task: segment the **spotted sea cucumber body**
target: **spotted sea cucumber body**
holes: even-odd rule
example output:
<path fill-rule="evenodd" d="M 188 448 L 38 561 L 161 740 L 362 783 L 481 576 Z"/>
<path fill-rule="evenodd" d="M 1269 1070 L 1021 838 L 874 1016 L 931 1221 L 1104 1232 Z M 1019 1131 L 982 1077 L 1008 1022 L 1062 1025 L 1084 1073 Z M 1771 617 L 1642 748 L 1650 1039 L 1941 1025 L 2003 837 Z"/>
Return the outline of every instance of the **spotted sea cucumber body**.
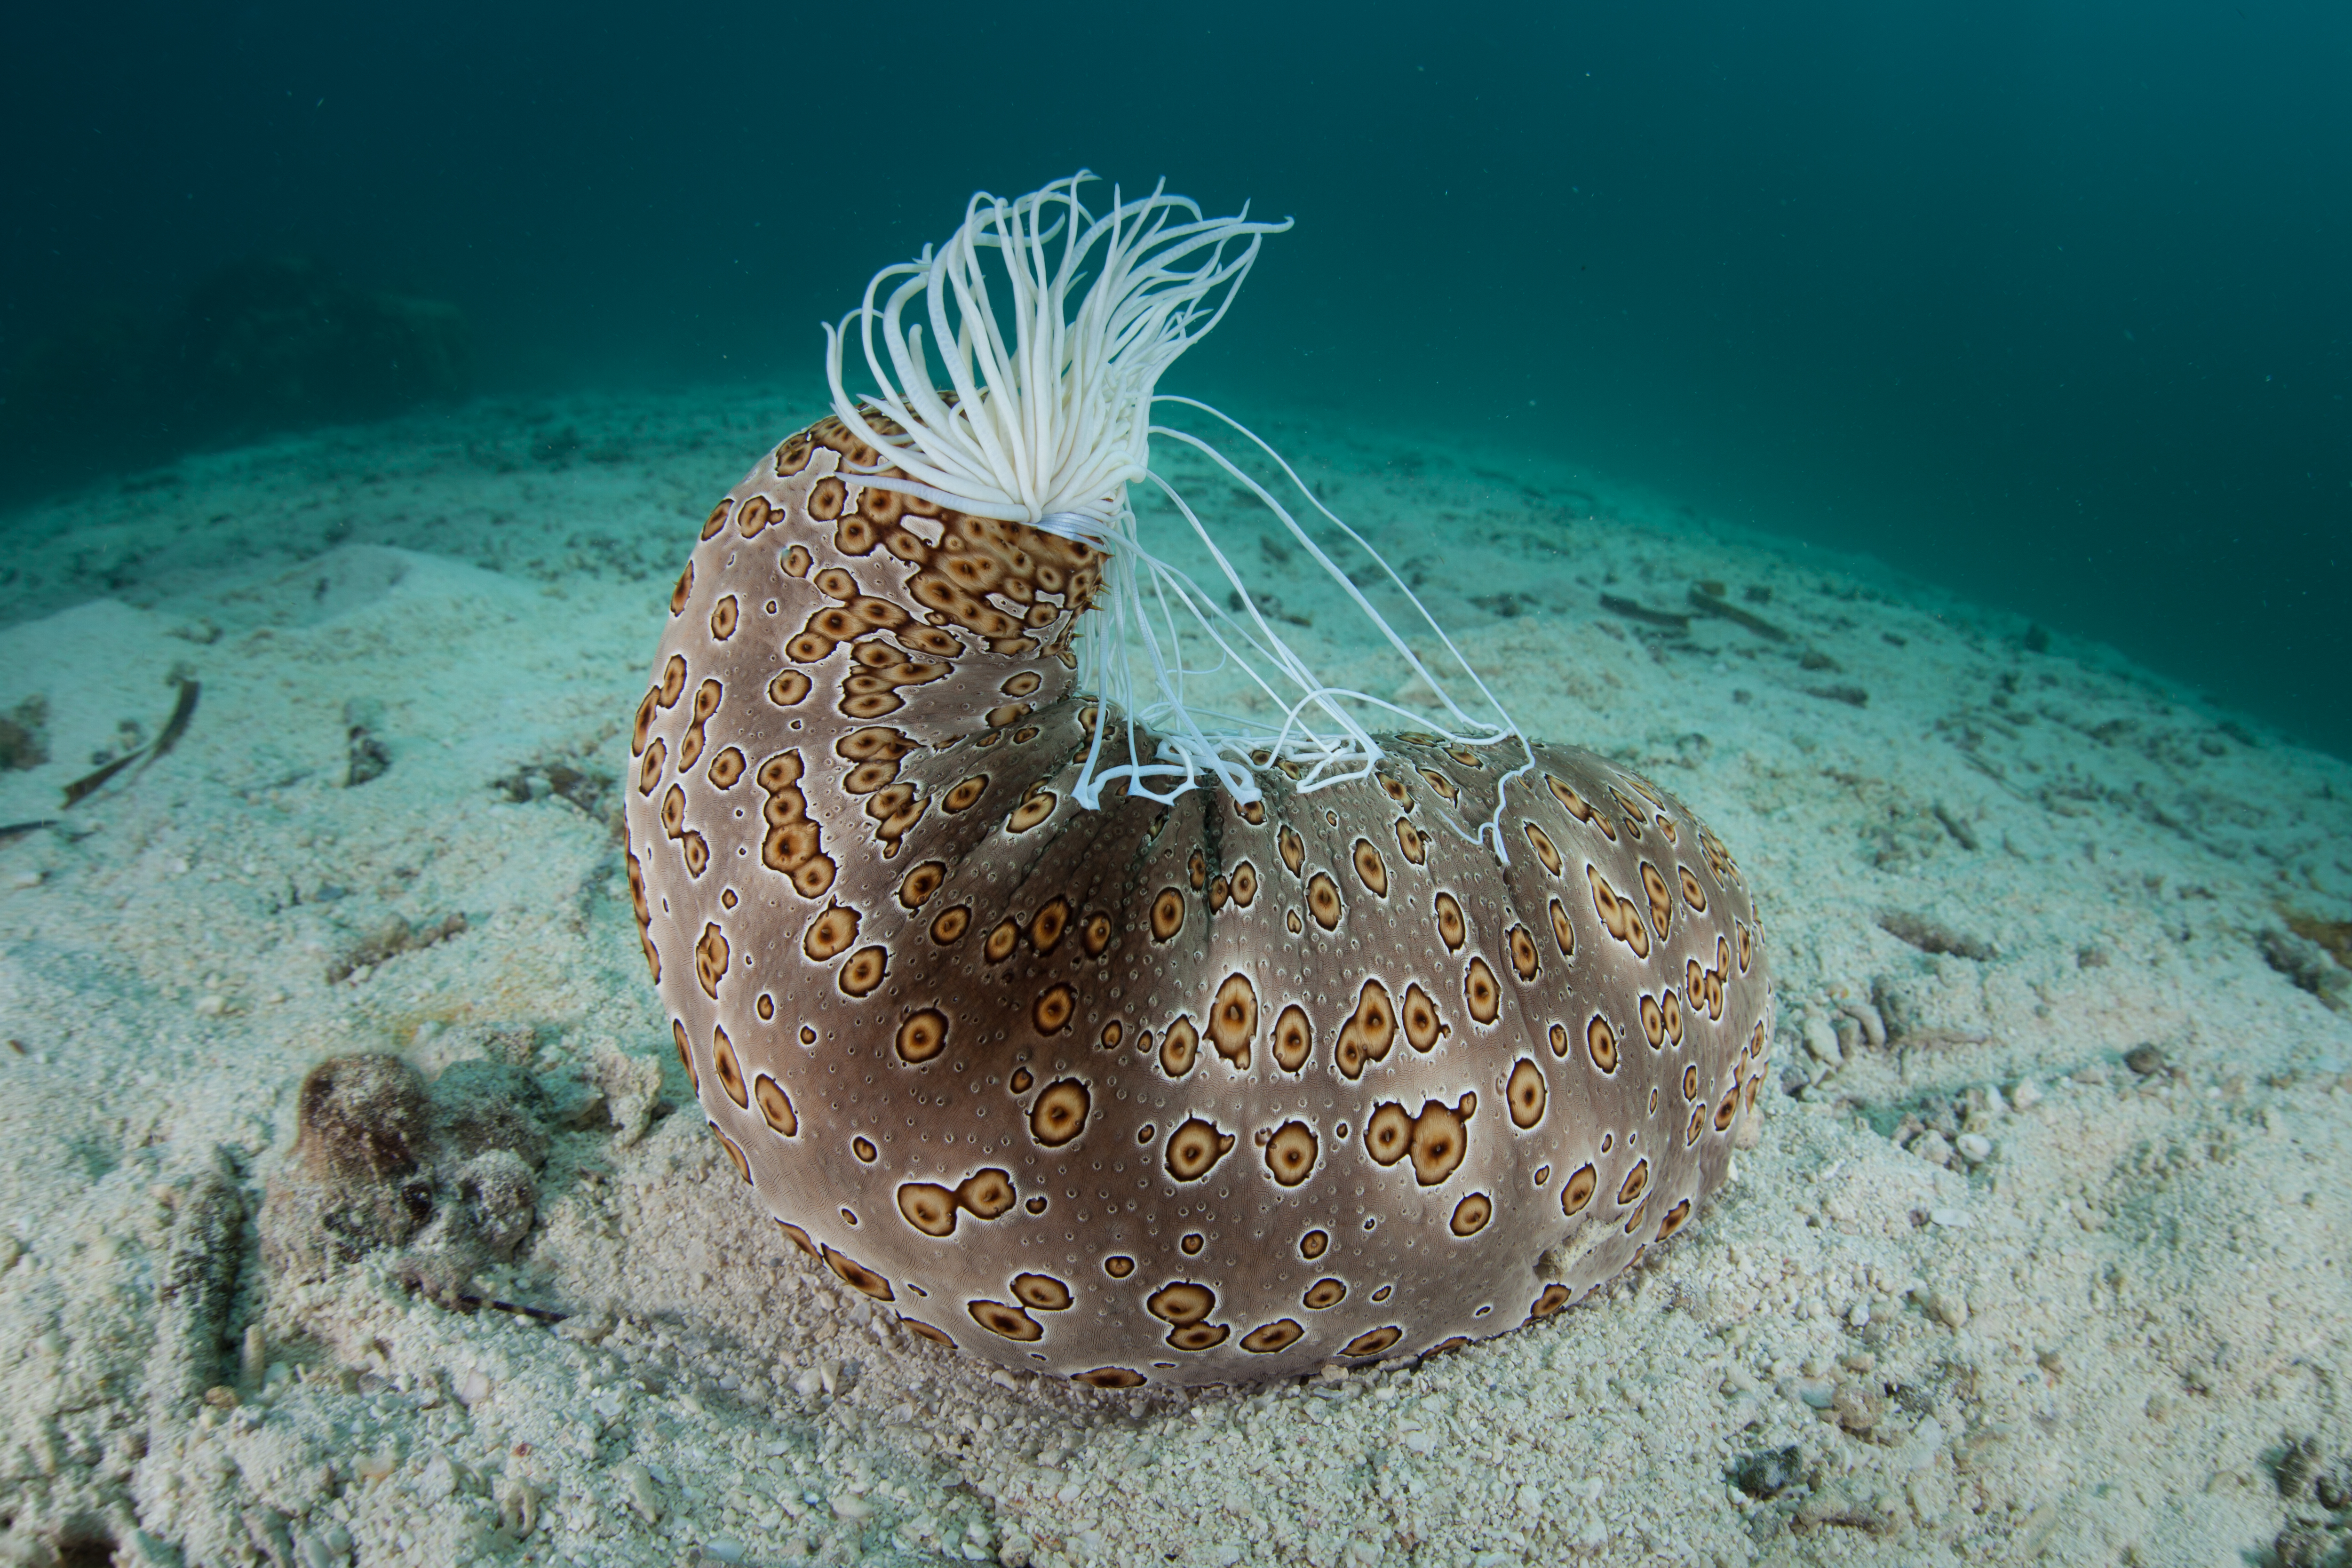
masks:
<path fill-rule="evenodd" d="M 730 1162 L 792 1238 L 921 1333 L 1008 1365 L 1110 1386 L 1233 1383 L 1435 1349 L 1514 1327 L 1572 1302 L 1686 1222 L 1752 1117 L 1770 1038 L 1770 992 L 1746 882 L 1725 848 L 1679 801 L 1589 752 L 1538 745 L 1534 771 L 1496 787 L 1522 753 L 1390 736 L 1376 778 L 1302 794 L 1279 765 L 1259 770 L 1265 799 L 1244 806 L 1213 785 L 1164 805 L 1107 788 L 1099 811 L 1069 798 L 1098 709 L 1076 691 L 1072 638 L 1108 559 L 1087 545 L 858 484 L 876 456 L 831 418 L 783 442 L 710 515 L 684 574 L 633 735 L 628 868 L 646 952 L 681 1058 Z M 1512 849 L 1507 865 L 1473 837 L 1492 820 Z"/>

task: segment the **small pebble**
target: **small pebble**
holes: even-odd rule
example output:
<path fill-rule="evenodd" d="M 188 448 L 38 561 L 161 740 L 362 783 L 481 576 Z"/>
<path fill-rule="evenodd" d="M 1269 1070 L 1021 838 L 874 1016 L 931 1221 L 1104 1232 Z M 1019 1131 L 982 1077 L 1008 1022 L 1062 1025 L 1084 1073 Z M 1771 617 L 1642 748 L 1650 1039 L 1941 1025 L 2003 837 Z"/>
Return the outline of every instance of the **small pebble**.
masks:
<path fill-rule="evenodd" d="M 226 998 L 216 993 L 206 993 L 194 1003 L 194 1011 L 200 1016 L 209 1017 L 218 1017 L 226 1012 L 227 1006 Z"/>
<path fill-rule="evenodd" d="M 16 873 L 10 880 L 10 887 L 15 889 L 26 889 L 40 886 L 45 874 L 38 870 L 27 870 Z"/>
<path fill-rule="evenodd" d="M 1952 1157 L 1952 1145 L 1938 1132 L 1929 1129 L 1910 1145 L 1910 1152 L 1930 1163 L 1939 1166 L 1948 1166 Z"/>
<path fill-rule="evenodd" d="M 2009 1098 L 2013 1108 L 2020 1112 L 2025 1111 L 2040 1102 L 2042 1098 L 2042 1092 L 2033 1079 L 2021 1080 L 2011 1091 Z"/>
<path fill-rule="evenodd" d="M 1849 1311 L 1847 1320 L 1851 1327 L 1857 1330 L 1866 1327 L 1872 1320 L 1871 1309 L 1866 1301 L 1857 1301 Z"/>
<path fill-rule="evenodd" d="M 1969 1320 L 1969 1308 L 1965 1297 L 1957 1289 L 1938 1287 L 1928 1289 L 1922 1299 L 1922 1305 L 1931 1316 L 1955 1330 L 1964 1327 Z"/>
<path fill-rule="evenodd" d="M 711 1539 L 702 1543 L 701 1550 L 704 1555 L 719 1562 L 731 1564 L 743 1562 L 746 1549 L 739 1542 L 724 1537 Z"/>
<path fill-rule="evenodd" d="M 2141 1044 L 2126 1053 L 2124 1058 L 2126 1065 L 2137 1075 L 2151 1076 L 2164 1071 L 2168 1064 L 2163 1051 L 2153 1044 Z"/>
<path fill-rule="evenodd" d="M 1826 1066 L 1838 1066 L 1843 1061 L 1843 1053 L 1837 1037 L 1828 1023 L 1817 1016 L 1806 1018 L 1802 1027 L 1802 1041 L 1809 1055 Z"/>
<path fill-rule="evenodd" d="M 1958 1208 L 1939 1206 L 1931 1209 L 1929 1216 L 1933 1223 L 1939 1226 L 1952 1228 L 1971 1228 L 1974 1223 L 1972 1215 L 1966 1211 Z"/>
<path fill-rule="evenodd" d="M 653 1478 L 645 1466 L 631 1459 L 614 1467 L 614 1475 L 620 1483 L 630 1504 L 648 1523 L 657 1522 L 662 1515 L 662 1503 Z"/>
<path fill-rule="evenodd" d="M 1980 1163 L 1990 1158 L 1993 1146 L 1990 1139 L 1980 1133 L 1962 1133 L 1958 1139 L 1956 1145 L 1960 1154 L 1971 1163 Z"/>

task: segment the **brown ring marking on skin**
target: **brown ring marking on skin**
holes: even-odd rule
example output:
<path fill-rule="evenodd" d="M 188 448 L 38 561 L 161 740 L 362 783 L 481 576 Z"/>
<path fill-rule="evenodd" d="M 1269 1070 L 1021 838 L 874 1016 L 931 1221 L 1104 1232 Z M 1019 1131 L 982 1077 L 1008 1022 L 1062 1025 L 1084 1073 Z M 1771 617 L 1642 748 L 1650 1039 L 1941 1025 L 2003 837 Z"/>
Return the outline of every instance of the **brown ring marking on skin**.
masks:
<path fill-rule="evenodd" d="M 1074 1299 L 1072 1291 L 1065 1282 L 1051 1275 L 1036 1272 L 1024 1272 L 1014 1277 L 1010 1287 L 1015 1297 L 1027 1308 L 1033 1310 L 1058 1311 L 1070 1308 Z"/>
<path fill-rule="evenodd" d="M 1677 866 L 1683 898 L 1693 912 L 1705 913 L 1708 907 L 1708 901 L 1703 887 L 1695 874 L 1686 867 Z"/>
<path fill-rule="evenodd" d="M 1328 1249 L 1329 1238 L 1328 1233 L 1320 1229 L 1312 1229 L 1302 1236 L 1299 1248 L 1302 1258 L 1311 1261 L 1323 1256 Z"/>
<path fill-rule="evenodd" d="M 751 1089 L 764 1121 L 777 1135 L 789 1138 L 797 1135 L 798 1119 L 787 1093 L 772 1077 L 761 1072 L 755 1076 Z"/>
<path fill-rule="evenodd" d="M 1637 1161 L 1628 1173 L 1616 1197 L 1619 1207 L 1629 1206 L 1639 1200 L 1648 1186 L 1649 1163 L 1645 1157 Z"/>
<path fill-rule="evenodd" d="M 1135 1261 L 1131 1257 L 1124 1255 L 1115 1255 L 1104 1259 L 1104 1270 L 1113 1279 L 1125 1279 L 1134 1272 Z"/>
<path fill-rule="evenodd" d="M 705 769 L 705 774 L 715 787 L 722 791 L 731 789 L 747 770 L 748 764 L 742 752 L 738 748 L 730 745 L 724 748 L 711 757 Z"/>
<path fill-rule="evenodd" d="M 843 1280 L 871 1298 L 887 1302 L 897 1300 L 895 1291 L 887 1279 L 856 1260 L 827 1246 L 821 1248 L 822 1260 Z"/>
<path fill-rule="evenodd" d="M 1076 1009 L 1076 999 L 1071 988 L 1066 984 L 1055 984 L 1039 995 L 1032 1006 L 1032 1021 L 1040 1033 L 1050 1036 L 1067 1028 Z"/>
<path fill-rule="evenodd" d="M 1454 1237 L 1466 1238 L 1482 1231 L 1493 1215 L 1494 1206 L 1492 1199 L 1484 1193 L 1472 1193 L 1465 1196 L 1457 1205 L 1449 1221 L 1449 1228 Z"/>
<path fill-rule="evenodd" d="M 1276 1021 L 1272 1034 L 1272 1049 L 1276 1064 L 1285 1071 L 1297 1073 L 1304 1068 L 1311 1053 L 1313 1037 L 1311 1026 L 1304 1010 L 1295 1003 L 1286 1005 Z"/>
<path fill-rule="evenodd" d="M 1185 1184 L 1202 1179 L 1236 1142 L 1234 1135 L 1221 1131 L 1214 1124 L 1197 1115 L 1189 1118 L 1170 1134 L 1165 1146 L 1165 1166 L 1171 1177 Z"/>
<path fill-rule="evenodd" d="M 1474 1021 L 1482 1025 L 1492 1025 L 1500 1015 L 1501 987 L 1491 968 L 1481 956 L 1474 956 L 1466 965 L 1464 984 L 1465 1004 Z"/>
<path fill-rule="evenodd" d="M 1278 849 L 1284 864 L 1295 878 L 1300 874 L 1304 860 L 1304 843 L 1296 831 L 1286 824 L 1281 828 L 1278 837 Z"/>
<path fill-rule="evenodd" d="M 1250 1067 L 1250 1047 L 1257 1025 L 1258 1006 L 1255 990 L 1246 975 L 1234 971 L 1220 985 L 1209 1009 L 1209 1037 L 1219 1055 L 1239 1072 Z"/>
<path fill-rule="evenodd" d="M 1638 1009 L 1645 1037 L 1653 1050 L 1662 1048 L 1665 1037 L 1664 1014 L 1656 998 L 1647 993 L 1643 993 L 1638 999 Z"/>
<path fill-rule="evenodd" d="M 1340 1352 L 1341 1355 L 1350 1358 L 1366 1358 L 1384 1353 L 1402 1338 L 1402 1327 L 1386 1326 L 1360 1335 Z"/>
<path fill-rule="evenodd" d="M 1364 838 L 1360 837 L 1355 840 L 1352 851 L 1352 863 L 1359 878 L 1369 890 L 1383 900 L 1387 897 L 1389 886 L 1388 873 L 1384 862 L 1376 847 Z"/>
<path fill-rule="evenodd" d="M 1562 872 L 1563 859 L 1556 845 L 1534 821 L 1523 821 L 1523 832 L 1528 840 L 1549 872 L 1556 876 Z"/>
<path fill-rule="evenodd" d="M 1190 1071 L 1196 1058 L 1199 1036 L 1188 1016 L 1180 1016 L 1168 1027 L 1163 1037 L 1159 1056 L 1159 1064 L 1162 1072 L 1171 1079 L 1181 1079 Z"/>
<path fill-rule="evenodd" d="M 909 1065 L 917 1065 L 935 1059 L 945 1047 L 950 1026 L 946 1015 L 937 1008 L 923 1008 L 909 1016 L 898 1029 L 895 1044 L 899 1058 Z"/>
<path fill-rule="evenodd" d="M 981 1327 L 1005 1339 L 1019 1342 L 1034 1342 L 1044 1338 L 1044 1328 L 1023 1309 L 994 1300 L 974 1300 L 968 1305 L 968 1312 Z"/>
<path fill-rule="evenodd" d="M 1082 927 L 1082 943 L 1088 957 L 1098 957 L 1110 944 L 1114 932 L 1112 921 L 1107 914 L 1097 912 L 1087 917 Z"/>
<path fill-rule="evenodd" d="M 1031 921 L 1030 935 L 1033 947 L 1041 956 L 1051 952 L 1060 939 L 1069 921 L 1071 908 L 1069 899 L 1056 896 L 1043 906 Z"/>
<path fill-rule="evenodd" d="M 934 942 L 943 946 L 957 942 L 968 929 L 971 919 L 971 910 L 968 905 L 955 905 L 945 910 L 931 922 L 929 933 Z"/>
<path fill-rule="evenodd" d="M 942 862 L 935 859 L 926 861 L 911 869 L 901 881 L 897 895 L 900 905 L 910 911 L 918 910 L 944 884 L 948 870 Z"/>
<path fill-rule="evenodd" d="M 930 1324 L 917 1319 L 902 1316 L 898 1320 L 901 1325 L 918 1336 L 937 1344 L 950 1348 L 955 1348 L 955 1342 L 950 1336 Z"/>
<path fill-rule="evenodd" d="M 1449 951 L 1459 952 L 1466 940 L 1466 923 L 1459 902 L 1450 892 L 1439 891 L 1433 897 L 1433 905 L 1438 935 Z"/>
<path fill-rule="evenodd" d="M 1671 891 L 1664 879 L 1655 867 L 1645 860 L 1640 863 L 1639 869 L 1648 901 L 1650 922 L 1659 941 L 1666 941 L 1670 931 L 1674 906 Z"/>
<path fill-rule="evenodd" d="M 1589 1019 L 1585 1031 L 1588 1053 L 1594 1068 L 1604 1074 L 1614 1075 L 1620 1059 L 1616 1031 L 1603 1016 L 1597 1013 Z"/>
<path fill-rule="evenodd" d="M 1658 1231 L 1654 1241 L 1661 1244 L 1679 1230 L 1689 1216 L 1691 1206 L 1690 1199 L 1684 1199 L 1673 1205 L 1663 1218 Z"/>
<path fill-rule="evenodd" d="M 837 981 L 838 989 L 850 997 L 862 997 L 871 993 L 887 975 L 887 950 L 878 945 L 870 945 L 856 951 L 842 967 Z"/>
<path fill-rule="evenodd" d="M 860 1134 L 851 1139 L 851 1146 L 854 1156 L 862 1163 L 873 1164 L 878 1157 L 878 1147 L 869 1139 Z"/>
<path fill-rule="evenodd" d="M 1294 1120 L 1286 1122 L 1271 1135 L 1266 1144 L 1265 1156 L 1268 1168 L 1277 1184 L 1286 1188 L 1296 1187 L 1311 1174 L 1317 1162 L 1318 1144 L 1314 1132 L 1305 1123 Z"/>
<path fill-rule="evenodd" d="M 1543 1120 L 1549 1091 L 1544 1075 L 1534 1060 L 1522 1057 L 1514 1064 L 1506 1090 L 1506 1098 L 1514 1125 L 1523 1131 L 1534 1128 Z"/>
<path fill-rule="evenodd" d="M 1406 818 L 1400 816 L 1395 823 L 1395 831 L 1401 852 L 1409 862 L 1418 867 L 1425 864 L 1427 850 L 1426 837 Z"/>
<path fill-rule="evenodd" d="M 1564 1284 L 1553 1283 L 1548 1285 L 1529 1310 L 1529 1321 L 1554 1314 L 1570 1302 L 1571 1293 Z"/>
<path fill-rule="evenodd" d="M 1598 1185 L 1598 1174 L 1594 1165 L 1589 1163 L 1580 1166 L 1567 1178 L 1562 1186 L 1561 1205 L 1564 1213 L 1571 1216 L 1582 1212 L 1588 1205 Z"/>
<path fill-rule="evenodd" d="M 1307 901 L 1309 912 L 1323 930 L 1335 930 L 1343 913 L 1343 904 L 1336 883 L 1328 873 L 1318 870 L 1307 880 Z"/>
<path fill-rule="evenodd" d="M 1150 909 L 1150 921 L 1153 941 L 1163 943 L 1171 940 L 1181 931 L 1185 917 L 1184 901 L 1181 892 L 1173 886 L 1162 889 L 1154 900 Z"/>
<path fill-rule="evenodd" d="M 952 1236 L 958 1219 L 959 1208 L 954 1193 L 933 1183 L 908 1183 L 900 1184 L 897 1195 L 898 1207 L 903 1218 L 919 1233 L 938 1239 Z"/>
<path fill-rule="evenodd" d="M 1038 1143 L 1048 1148 L 1058 1147 L 1078 1137 L 1087 1123 L 1091 1103 L 1091 1093 L 1084 1080 L 1067 1078 L 1055 1080 L 1037 1099 L 1030 1114 L 1031 1133 Z"/>
<path fill-rule="evenodd" d="M 802 945 L 804 952 L 812 962 L 826 963 L 847 950 L 856 938 L 860 924 L 860 916 L 856 910 L 836 904 L 822 911 L 806 928 Z"/>
<path fill-rule="evenodd" d="M 1422 1186 L 1441 1185 L 1452 1176 L 1467 1156 L 1468 1127 L 1475 1110 L 1475 1095 L 1465 1092 L 1452 1109 L 1435 1101 L 1426 1101 L 1414 1120 L 1409 1152 L 1417 1182 Z"/>
<path fill-rule="evenodd" d="M 1506 934 L 1513 970 L 1522 983 L 1533 983 L 1538 976 L 1540 969 L 1539 957 L 1534 939 L 1522 925 L 1514 924 Z"/>
<path fill-rule="evenodd" d="M 1243 1349 L 1253 1353 L 1266 1354 L 1275 1353 L 1286 1349 L 1304 1336 L 1305 1329 L 1295 1321 L 1286 1318 L 1259 1326 L 1240 1341 Z"/>
<path fill-rule="evenodd" d="M 731 637 L 740 620 L 740 605 L 735 595 L 728 595 L 720 597 L 714 605 L 709 619 L 709 629 L 713 640 L 722 642 Z"/>
<path fill-rule="evenodd" d="M 712 1121 L 709 1125 L 710 1131 L 719 1143 L 733 1165 L 740 1180 L 747 1185 L 753 1181 L 748 1161 L 740 1146 Z"/>
<path fill-rule="evenodd" d="M 1419 1052 L 1428 1053 L 1450 1028 L 1443 1020 L 1433 1001 L 1417 981 L 1408 985 L 1400 1013 L 1409 1044 Z"/>
<path fill-rule="evenodd" d="M 1311 1285 L 1302 1297 L 1302 1306 L 1310 1310 L 1322 1310 L 1336 1305 L 1344 1300 L 1348 1293 L 1348 1287 L 1345 1282 L 1336 1278 L 1327 1277 Z"/>
<path fill-rule="evenodd" d="M 1026 1093 L 1028 1089 L 1034 1086 L 1034 1078 L 1024 1066 L 1015 1069 L 1011 1076 L 1009 1087 L 1015 1095 Z"/>
<path fill-rule="evenodd" d="M 1020 932 L 1018 923 L 1008 917 L 992 928 L 983 946 L 984 956 L 992 963 L 1003 962 L 1011 957 L 1017 946 Z"/>
<path fill-rule="evenodd" d="M 699 538 L 706 541 L 713 537 L 725 527 L 733 504 L 730 500 L 721 500 L 706 518 Z M 756 504 L 764 512 L 767 504 L 763 499 L 754 497 L 746 506 Z"/>
<path fill-rule="evenodd" d="M 1352 1081 L 1360 1078 L 1366 1065 L 1386 1058 L 1397 1030 L 1397 1016 L 1385 987 L 1376 979 L 1367 979 L 1361 986 L 1355 1009 L 1341 1028 L 1335 1046 L 1335 1061 L 1344 1076 Z"/>

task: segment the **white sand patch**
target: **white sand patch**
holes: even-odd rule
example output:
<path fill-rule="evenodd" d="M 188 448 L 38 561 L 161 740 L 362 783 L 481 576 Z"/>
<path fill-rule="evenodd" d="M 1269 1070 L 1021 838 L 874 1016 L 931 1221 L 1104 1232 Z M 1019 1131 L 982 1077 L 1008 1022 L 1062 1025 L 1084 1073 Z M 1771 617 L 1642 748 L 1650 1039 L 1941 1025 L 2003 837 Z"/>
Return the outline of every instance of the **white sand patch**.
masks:
<path fill-rule="evenodd" d="M 755 452 L 801 422 L 780 401 L 672 399 L 499 410 L 211 457 L 11 521 L 0 710 L 43 696 L 52 762 L 0 776 L 0 824 L 62 815 L 68 826 L 0 842 L 0 1510 L 19 1560 L 362 1562 L 1219 1563 L 2226 1562 L 2258 1554 L 2316 1501 L 2282 1498 L 2273 1470 L 2288 1433 L 2346 1454 L 2352 1047 L 2338 964 L 2306 936 L 2352 914 L 2352 768 L 2260 735 L 2097 648 L 2027 649 L 2022 626 L 1857 561 L 1826 562 L 1527 455 L 1438 449 L 1388 432 L 1259 424 L 1399 565 L 1528 731 L 1625 757 L 1704 810 L 1757 883 L 1782 1000 L 1775 1107 L 1734 1188 L 1606 1300 L 1420 1366 L 1179 1401 L 1098 1395 L 977 1367 L 914 1340 L 791 1250 L 709 1148 L 646 983 L 612 825 L 628 719 L 694 523 Z M 268 1277 L 249 1218 L 294 1139 L 297 1087 L 317 1061 L 350 1050 L 398 1050 L 427 1075 L 479 1057 L 524 1066 L 548 1095 L 539 1230 L 469 1293 L 566 1317 L 440 1306 L 364 1268 L 301 1287 Z M 1296 559 L 1246 546 L 1317 668 L 1382 693 L 1406 685 Z M 203 681 L 202 706 L 173 752 L 65 813 L 58 794 L 129 720 L 161 725 L 176 668 Z M 1704 583 L 1785 641 L 1692 605 Z M 351 785 L 356 726 L 390 765 Z"/>

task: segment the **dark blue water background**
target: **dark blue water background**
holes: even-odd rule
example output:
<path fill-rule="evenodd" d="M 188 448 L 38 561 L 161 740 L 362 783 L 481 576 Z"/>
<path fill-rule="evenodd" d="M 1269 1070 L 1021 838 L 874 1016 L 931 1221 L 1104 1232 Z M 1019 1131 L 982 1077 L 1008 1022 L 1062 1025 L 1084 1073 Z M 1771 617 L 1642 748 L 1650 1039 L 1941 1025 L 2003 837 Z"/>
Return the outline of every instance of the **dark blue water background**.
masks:
<path fill-rule="evenodd" d="M 2336 752 L 2352 755 L 2352 10 L 2338 4 L 2058 3 L 1593 5 L 505 5 L 424 0 L 398 6 L 107 3 L 14 11 L 0 54 L 0 363 L 19 362 L 78 323 L 164 321 L 214 269 L 251 256 L 308 256 L 352 284 L 452 300 L 467 316 L 478 388 L 804 383 L 814 392 L 821 317 L 840 314 L 875 268 L 948 232 L 973 187 L 1017 194 L 1077 165 L 1299 221 L 1269 247 L 1235 314 L 1179 372 L 1175 385 L 1261 408 L 1290 399 L 1445 433 L 1478 425 L 1819 546 L 1865 550 L 2055 628 L 2102 638 Z M 189 436 L 96 355 L 73 408 L 26 409 L 45 383 L 18 381 L 0 485 L 11 497 L 147 466 Z"/>

